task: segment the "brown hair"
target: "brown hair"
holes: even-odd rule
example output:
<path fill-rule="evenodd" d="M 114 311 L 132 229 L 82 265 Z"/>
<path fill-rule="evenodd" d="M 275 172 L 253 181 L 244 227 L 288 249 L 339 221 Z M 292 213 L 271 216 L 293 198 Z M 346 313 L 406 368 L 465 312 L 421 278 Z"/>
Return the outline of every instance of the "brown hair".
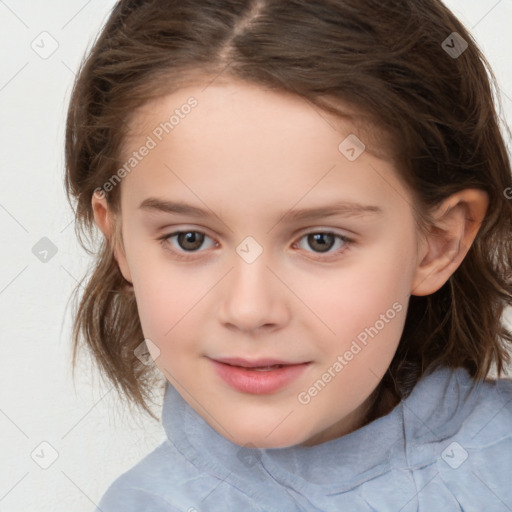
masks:
<path fill-rule="evenodd" d="M 386 388 L 398 399 L 406 397 L 425 370 L 439 366 L 465 367 L 476 380 L 486 377 L 494 364 L 500 376 L 509 360 L 508 346 L 512 336 L 500 320 L 506 304 L 511 304 L 512 206 L 504 191 L 512 187 L 510 164 L 492 97 L 498 91 L 493 73 L 468 31 L 439 0 L 173 0 L 122 0 L 118 2 L 79 70 L 70 101 L 66 131 L 66 189 L 70 202 L 76 198 L 76 234 L 88 253 L 81 234 L 93 234 L 92 193 L 109 179 L 122 164 L 121 155 L 130 130 L 131 115 L 149 100 L 173 92 L 201 76 L 231 78 L 299 95 L 324 111 L 347 117 L 337 104 L 343 101 L 361 114 L 352 120 L 380 128 L 391 140 L 390 152 L 400 176 L 415 197 L 415 212 L 423 229 L 429 229 L 429 210 L 454 192 L 469 188 L 480 188 L 489 194 L 489 208 L 478 234 L 465 259 L 443 287 L 429 296 L 412 296 L 398 350 L 375 395 L 373 417 L 379 415 L 379 396 Z M 144 340 L 134 296 L 113 257 L 113 240 L 102 240 L 95 266 L 76 307 L 73 335 L 73 367 L 81 341 L 90 349 L 100 369 L 126 397 L 150 413 L 146 403 L 151 390 L 154 368 L 140 363 L 133 351 Z M 445 42 L 454 47 L 454 31 L 469 45 L 460 55 L 449 54 Z M 119 185 L 106 195 L 112 212 L 119 213 Z"/>

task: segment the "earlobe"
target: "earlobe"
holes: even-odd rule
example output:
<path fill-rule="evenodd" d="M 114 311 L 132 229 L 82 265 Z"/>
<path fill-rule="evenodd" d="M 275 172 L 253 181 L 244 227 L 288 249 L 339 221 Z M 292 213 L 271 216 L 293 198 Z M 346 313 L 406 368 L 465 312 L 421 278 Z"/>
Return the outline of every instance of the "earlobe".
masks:
<path fill-rule="evenodd" d="M 461 264 L 475 239 L 486 214 L 489 201 L 487 192 L 477 189 L 467 189 L 454 194 L 443 201 L 433 212 L 434 223 L 426 237 L 421 251 L 418 255 L 418 262 L 411 286 L 411 294 L 419 296 L 429 295 L 440 289 Z"/>
<path fill-rule="evenodd" d="M 124 278 L 130 283 L 132 283 L 131 275 L 124 251 L 120 239 L 120 233 L 116 233 L 116 227 L 115 220 L 108 206 L 108 204 L 104 195 L 93 194 L 91 202 L 95 223 L 104 235 L 108 244 L 114 244 L 114 256 L 121 272 Z"/>

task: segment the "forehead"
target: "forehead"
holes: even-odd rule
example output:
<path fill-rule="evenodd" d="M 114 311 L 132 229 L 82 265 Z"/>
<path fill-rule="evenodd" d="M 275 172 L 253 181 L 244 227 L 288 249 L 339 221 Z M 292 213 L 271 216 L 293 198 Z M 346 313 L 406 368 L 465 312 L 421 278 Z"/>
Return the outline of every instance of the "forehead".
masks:
<path fill-rule="evenodd" d="M 337 137 L 343 134 L 356 133 L 365 143 L 367 152 L 382 159 L 389 159 L 393 158 L 392 143 L 392 135 L 384 130 L 366 113 L 359 110 L 354 106 L 331 96 L 318 96 L 323 104 L 337 110 L 337 115 L 325 110 L 307 98 L 275 88 L 266 87 L 227 77 L 192 76 L 187 80 L 183 80 L 181 87 L 171 93 L 146 102 L 129 116 L 128 124 L 130 129 L 125 141 L 125 148 L 129 148 L 140 139 L 158 129 L 159 124 L 171 121 L 173 133 L 187 131 L 182 128 L 178 129 L 184 118 L 189 118 L 188 124 L 193 126 L 196 119 L 206 128 L 209 123 L 217 124 L 224 122 L 236 128 L 253 126 L 255 131 L 274 129 L 290 139 L 298 132 L 307 130 L 312 140 L 317 136 L 325 136 L 325 130 L 336 132 Z M 189 108 L 191 101 L 195 106 Z"/>
<path fill-rule="evenodd" d="M 337 193 L 340 200 L 354 201 L 359 199 L 382 204 L 388 199 L 398 199 L 405 194 L 391 162 L 377 157 L 369 140 L 363 139 L 364 148 L 356 142 L 365 136 L 350 122 L 325 112 L 301 97 L 240 82 L 217 82 L 188 86 L 144 105 L 131 119 L 131 136 L 127 139 L 123 158 L 127 159 L 150 139 L 152 148 L 137 165 L 137 169 L 124 179 L 123 185 L 136 189 L 137 199 L 166 195 L 186 194 L 190 198 L 211 197 L 213 204 L 225 204 L 228 196 L 234 203 L 236 198 L 249 209 L 257 203 L 265 207 L 276 203 L 292 205 L 301 199 L 328 201 Z M 347 145 L 354 147 L 356 159 L 347 158 Z"/>

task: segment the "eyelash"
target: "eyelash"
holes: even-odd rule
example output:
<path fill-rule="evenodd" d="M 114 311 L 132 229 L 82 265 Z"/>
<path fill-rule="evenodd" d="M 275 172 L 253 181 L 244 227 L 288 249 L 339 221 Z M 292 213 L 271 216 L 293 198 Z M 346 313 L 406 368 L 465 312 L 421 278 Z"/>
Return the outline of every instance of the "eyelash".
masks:
<path fill-rule="evenodd" d="M 205 237 L 210 238 L 206 233 L 196 230 L 186 230 L 176 231 L 158 238 L 164 250 L 171 252 L 178 260 L 189 261 L 196 258 L 189 256 L 185 256 L 184 253 L 171 248 L 168 243 L 171 238 L 184 233 L 195 233 L 205 235 Z M 354 242 L 354 240 L 345 236 L 329 231 L 311 231 L 304 234 L 298 239 L 299 241 L 308 236 L 318 234 L 332 235 L 336 238 L 344 242 L 344 247 L 333 253 L 319 253 L 321 252 L 313 253 L 318 255 L 327 254 L 332 255 L 328 258 L 322 257 L 318 259 L 325 261 L 331 261 L 333 255 L 336 256 L 349 250 Z M 194 254 L 201 251 L 189 251 L 188 254 Z"/>

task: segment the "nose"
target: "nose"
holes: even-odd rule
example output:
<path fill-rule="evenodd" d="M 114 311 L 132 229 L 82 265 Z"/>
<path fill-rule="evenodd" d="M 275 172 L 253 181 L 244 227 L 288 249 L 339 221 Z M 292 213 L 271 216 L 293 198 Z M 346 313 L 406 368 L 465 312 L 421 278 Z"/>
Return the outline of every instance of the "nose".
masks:
<path fill-rule="evenodd" d="M 235 260 L 235 266 L 225 279 L 220 290 L 220 302 L 219 317 L 222 324 L 229 328 L 248 332 L 257 330 L 261 328 L 270 329 L 281 328 L 289 319 L 288 299 L 290 295 L 283 283 L 276 277 L 276 270 L 269 267 L 268 262 L 263 253 L 255 262 L 248 263 L 241 258 Z"/>

